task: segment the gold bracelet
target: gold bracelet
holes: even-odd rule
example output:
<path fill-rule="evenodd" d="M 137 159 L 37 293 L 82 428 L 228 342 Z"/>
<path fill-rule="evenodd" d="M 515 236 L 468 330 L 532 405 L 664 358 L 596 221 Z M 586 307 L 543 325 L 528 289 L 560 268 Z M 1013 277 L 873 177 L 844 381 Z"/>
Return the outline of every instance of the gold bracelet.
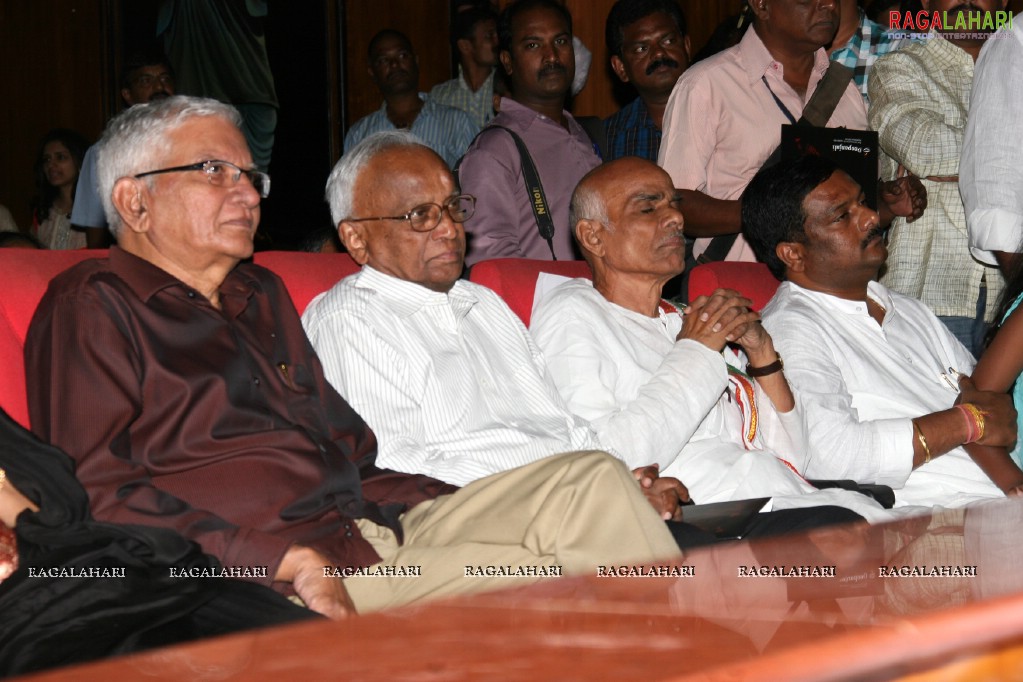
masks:
<path fill-rule="evenodd" d="M 928 463 L 932 460 L 932 455 L 925 437 L 922 431 L 915 420 L 911 420 L 917 439 L 924 451 L 924 456 L 923 465 Z"/>
<path fill-rule="evenodd" d="M 964 403 L 960 405 L 970 413 L 973 417 L 979 433 L 974 440 L 977 441 L 983 439 L 985 431 L 985 415 L 977 406 L 971 403 Z"/>
<path fill-rule="evenodd" d="M 6 471 L 2 468 L 0 468 L 0 493 L 5 486 L 7 478 Z"/>

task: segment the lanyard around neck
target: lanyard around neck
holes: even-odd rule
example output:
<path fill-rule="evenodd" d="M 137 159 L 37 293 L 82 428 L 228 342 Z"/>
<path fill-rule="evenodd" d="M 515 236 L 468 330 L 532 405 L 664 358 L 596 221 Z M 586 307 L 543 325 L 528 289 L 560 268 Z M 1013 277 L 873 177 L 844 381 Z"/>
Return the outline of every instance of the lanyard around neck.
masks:
<path fill-rule="evenodd" d="M 776 104 L 783 114 L 787 117 L 791 124 L 795 125 L 798 121 L 796 119 L 784 104 L 773 91 L 766 78 L 766 76 L 762 76 L 762 80 L 770 93 Z"/>

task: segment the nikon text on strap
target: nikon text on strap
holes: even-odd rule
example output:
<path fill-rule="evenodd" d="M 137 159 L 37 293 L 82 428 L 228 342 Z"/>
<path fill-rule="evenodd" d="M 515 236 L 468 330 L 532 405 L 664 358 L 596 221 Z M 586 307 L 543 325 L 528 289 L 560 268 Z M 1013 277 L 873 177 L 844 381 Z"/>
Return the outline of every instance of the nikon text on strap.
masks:
<path fill-rule="evenodd" d="M 548 244 L 553 260 L 557 260 L 553 244 L 553 237 L 555 233 L 555 227 L 550 212 L 550 207 L 545 195 L 536 167 L 523 140 L 513 131 L 503 126 L 490 124 L 477 134 L 477 138 L 492 129 L 498 128 L 507 132 L 512 138 L 519 152 L 523 179 L 539 234 Z M 455 168 L 456 180 L 461 161 L 460 159 Z"/>

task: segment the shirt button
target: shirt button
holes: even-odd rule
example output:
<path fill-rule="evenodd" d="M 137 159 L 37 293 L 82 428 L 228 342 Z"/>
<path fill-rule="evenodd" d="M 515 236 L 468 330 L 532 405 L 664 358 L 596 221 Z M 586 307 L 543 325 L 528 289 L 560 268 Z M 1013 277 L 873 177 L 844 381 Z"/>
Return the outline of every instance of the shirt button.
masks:
<path fill-rule="evenodd" d="M 188 298 L 193 299 L 194 299 L 196 295 L 195 292 L 191 291 L 190 290 L 187 294 Z"/>
<path fill-rule="evenodd" d="M 352 532 L 350 531 L 349 531 L 345 533 L 345 537 L 354 537 Z"/>
<path fill-rule="evenodd" d="M 257 386 L 260 386 L 261 384 L 260 378 L 256 377 L 253 379 L 253 383 Z"/>
<path fill-rule="evenodd" d="M 326 449 L 324 445 L 321 444 L 317 446 L 321 452 L 322 453 L 326 453 Z"/>

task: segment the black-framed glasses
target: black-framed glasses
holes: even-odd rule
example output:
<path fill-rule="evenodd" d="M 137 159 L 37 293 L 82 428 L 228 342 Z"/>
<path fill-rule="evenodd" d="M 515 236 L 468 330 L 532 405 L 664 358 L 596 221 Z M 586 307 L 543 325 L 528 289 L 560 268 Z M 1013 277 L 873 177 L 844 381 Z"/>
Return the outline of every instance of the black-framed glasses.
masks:
<path fill-rule="evenodd" d="M 134 175 L 135 179 L 152 175 L 175 172 L 201 171 L 205 174 L 208 181 L 211 185 L 225 187 L 234 187 L 240 180 L 242 175 L 245 175 L 262 198 L 268 197 L 271 183 L 269 174 L 256 170 L 246 170 L 230 162 L 219 160 L 207 160 L 192 164 L 149 171 Z"/>
<path fill-rule="evenodd" d="M 423 204 L 413 208 L 404 215 L 358 218 L 349 218 L 349 222 L 356 222 L 386 220 L 407 220 L 412 230 L 418 232 L 428 232 L 434 229 L 440 222 L 442 214 L 445 210 L 453 221 L 462 224 L 474 215 L 476 198 L 468 194 L 463 194 L 451 198 L 442 205 L 434 203 Z"/>

